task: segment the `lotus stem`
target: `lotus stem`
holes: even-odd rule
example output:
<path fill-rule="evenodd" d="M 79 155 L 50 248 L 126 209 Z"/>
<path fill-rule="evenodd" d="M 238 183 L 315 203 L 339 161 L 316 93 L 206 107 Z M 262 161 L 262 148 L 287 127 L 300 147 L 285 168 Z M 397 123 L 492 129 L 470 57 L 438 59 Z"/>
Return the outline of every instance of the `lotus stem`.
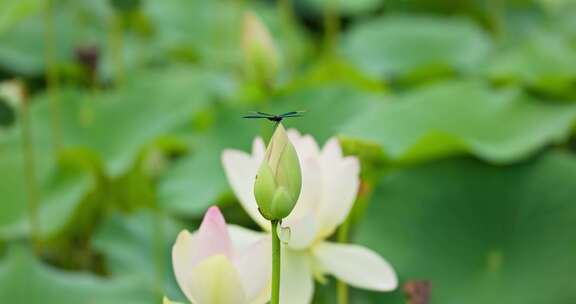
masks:
<path fill-rule="evenodd" d="M 350 221 L 352 217 L 348 216 L 344 223 L 339 227 L 337 234 L 337 243 L 348 243 L 348 238 L 350 227 Z M 348 304 L 349 295 L 348 294 L 348 287 L 346 283 L 340 280 L 337 280 L 337 296 L 338 304 Z"/>
<path fill-rule="evenodd" d="M 61 145 L 60 116 L 59 94 L 59 79 L 56 55 L 56 46 L 54 28 L 54 19 L 53 0 L 47 0 L 44 15 L 44 55 L 46 72 L 47 92 L 50 105 L 50 111 L 53 146 L 55 153 L 60 149 Z"/>
<path fill-rule="evenodd" d="M 272 281 L 271 300 L 271 304 L 279 304 L 280 288 L 280 277 L 281 255 L 280 240 L 277 234 L 277 228 L 280 221 L 274 220 L 271 221 L 272 231 Z"/>
<path fill-rule="evenodd" d="M 165 271 L 164 266 L 164 247 L 163 249 L 164 241 L 163 216 L 162 211 L 158 207 L 156 201 L 154 201 L 154 209 L 155 211 L 153 215 L 153 242 L 155 263 L 156 277 L 156 285 L 158 294 L 161 299 L 163 292 L 163 283 Z"/>
<path fill-rule="evenodd" d="M 323 23 L 324 21 L 325 39 L 325 49 L 328 54 L 332 54 L 336 52 L 336 47 L 338 40 L 338 36 L 340 28 L 340 23 L 338 13 L 338 5 L 337 0 L 327 0 L 324 9 L 324 16 Z"/>
<path fill-rule="evenodd" d="M 282 29 L 285 42 L 285 52 L 286 56 L 285 65 L 284 65 L 290 73 L 294 64 L 294 55 L 291 48 L 291 42 L 294 18 L 294 14 L 292 5 L 291 0 L 280 0 L 278 3 L 279 14 L 281 19 L 281 23 Z"/>
<path fill-rule="evenodd" d="M 112 59 L 114 66 L 115 82 L 117 86 L 121 85 L 124 81 L 124 62 L 123 58 L 124 38 L 124 15 L 117 13 L 112 17 L 110 28 L 110 47 Z"/>
<path fill-rule="evenodd" d="M 39 254 L 41 250 L 40 237 L 39 212 L 38 211 L 38 191 L 35 172 L 34 150 L 29 117 L 27 96 L 24 96 L 22 101 L 20 104 L 21 140 L 26 188 L 31 240 L 35 252 Z"/>

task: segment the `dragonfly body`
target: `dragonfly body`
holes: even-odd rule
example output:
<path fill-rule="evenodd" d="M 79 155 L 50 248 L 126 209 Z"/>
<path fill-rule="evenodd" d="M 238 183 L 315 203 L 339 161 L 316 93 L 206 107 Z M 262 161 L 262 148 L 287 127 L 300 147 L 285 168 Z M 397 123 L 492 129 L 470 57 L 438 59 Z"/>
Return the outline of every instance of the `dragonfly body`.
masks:
<path fill-rule="evenodd" d="M 303 116 L 304 111 L 294 111 L 290 112 L 287 112 L 279 115 L 266 113 L 262 112 L 255 112 L 248 115 L 243 116 L 243 118 L 256 119 L 266 119 L 270 121 L 274 122 L 277 124 L 281 122 L 284 118 L 288 118 L 299 117 Z"/>

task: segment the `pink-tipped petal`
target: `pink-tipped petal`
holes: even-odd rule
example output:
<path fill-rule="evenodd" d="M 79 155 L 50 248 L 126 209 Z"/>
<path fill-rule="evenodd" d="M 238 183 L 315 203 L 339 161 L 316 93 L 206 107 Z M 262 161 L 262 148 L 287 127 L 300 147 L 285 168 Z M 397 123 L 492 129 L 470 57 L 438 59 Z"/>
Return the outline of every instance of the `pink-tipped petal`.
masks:
<path fill-rule="evenodd" d="M 218 207 L 213 206 L 209 208 L 204 217 L 199 229 L 193 238 L 194 250 L 190 258 L 195 263 L 214 255 L 221 254 L 228 257 L 232 257 L 232 246 L 226 223 L 224 218 Z"/>

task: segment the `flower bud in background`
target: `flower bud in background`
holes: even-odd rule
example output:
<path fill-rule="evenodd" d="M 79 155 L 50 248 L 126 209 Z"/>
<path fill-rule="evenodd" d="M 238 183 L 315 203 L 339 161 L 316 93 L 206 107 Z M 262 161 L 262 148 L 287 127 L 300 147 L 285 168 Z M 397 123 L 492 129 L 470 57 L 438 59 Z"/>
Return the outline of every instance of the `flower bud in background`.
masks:
<path fill-rule="evenodd" d="M 17 79 L 7 80 L 9 81 L 0 82 L 0 97 L 14 108 L 18 108 L 22 103 L 26 101 L 26 89 L 25 85 L 22 81 Z"/>
<path fill-rule="evenodd" d="M 257 204 L 262 215 L 269 220 L 280 220 L 288 216 L 293 209 L 299 197 L 302 185 L 301 176 L 301 171 L 297 154 L 295 149 L 290 141 L 282 124 L 278 124 L 276 129 L 269 143 L 263 160 L 258 171 L 254 185 L 254 193 Z"/>
<path fill-rule="evenodd" d="M 242 47 L 245 70 L 249 77 L 256 81 L 268 86 L 272 84 L 278 73 L 280 63 L 279 54 L 274 42 L 267 28 L 257 16 L 252 12 L 247 11 L 244 15 L 242 33 Z"/>
<path fill-rule="evenodd" d="M 16 120 L 16 113 L 18 109 L 22 106 L 26 99 L 26 93 L 24 85 L 22 81 L 16 80 L 11 80 L 9 81 L 5 81 L 0 83 L 0 127 L 8 127 L 14 124 Z"/>
<path fill-rule="evenodd" d="M 75 49 L 75 56 L 76 60 L 80 65 L 87 80 L 89 85 L 96 86 L 98 67 L 101 57 L 101 53 L 100 48 L 96 45 L 89 44 L 80 46 Z"/>

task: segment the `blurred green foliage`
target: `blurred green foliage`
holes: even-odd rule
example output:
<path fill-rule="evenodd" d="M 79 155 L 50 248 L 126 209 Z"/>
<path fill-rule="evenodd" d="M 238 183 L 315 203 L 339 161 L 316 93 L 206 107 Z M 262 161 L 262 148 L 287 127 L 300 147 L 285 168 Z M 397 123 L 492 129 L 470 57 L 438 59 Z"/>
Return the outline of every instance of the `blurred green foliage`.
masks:
<path fill-rule="evenodd" d="M 375 199 L 383 203 L 369 205 L 364 221 L 358 227 L 359 242 L 384 252 L 403 278 L 426 278 L 433 282 L 433 302 L 450 303 L 573 303 L 576 299 L 576 295 L 570 291 L 574 285 L 572 275 L 576 269 L 573 252 L 576 248 L 575 236 L 569 232 L 576 217 L 576 212 L 572 200 L 575 188 L 576 160 L 572 154 L 551 152 L 526 163 L 504 167 L 494 167 L 477 160 L 460 158 L 445 160 L 393 173 L 383 179 L 375 194 Z M 394 302 L 396 295 L 366 295 L 377 303 Z M 383 232 L 379 234 L 369 233 L 374 230 Z"/>
<path fill-rule="evenodd" d="M 270 123 L 241 120 L 241 115 L 250 110 L 274 111 L 307 110 L 306 117 L 287 121 L 285 125 L 313 135 L 321 143 L 333 136 L 340 137 L 345 152 L 361 158 L 363 187 L 353 215 L 350 240 L 372 247 L 393 264 L 403 284 L 417 278 L 432 281 L 432 303 L 479 303 L 566 304 L 575 302 L 576 244 L 571 228 L 576 221 L 574 138 L 576 114 L 576 6 L 574 1 L 422 0 L 292 0 L 293 11 L 282 11 L 281 1 L 204 0 L 122 1 L 74 0 L 0 0 L 0 79 L 20 78 L 28 85 L 29 125 L 23 125 L 23 108 L 0 99 L 0 303 L 98 303 L 159 303 L 162 295 L 184 300 L 171 273 L 170 248 L 180 228 L 194 229 L 208 205 L 219 204 L 230 222 L 256 228 L 231 194 L 219 159 L 224 148 L 249 150 L 254 136 L 270 137 Z M 245 76 L 240 41 L 242 15 L 247 8 L 256 12 L 268 26 L 282 55 L 282 70 L 274 86 L 262 87 Z M 406 303 L 401 289 L 388 295 L 353 289 L 350 303 Z M 318 282 L 315 303 L 335 303 L 335 284 L 331 279 L 323 285 Z M 35 227 L 31 227 L 29 201 L 36 193 L 38 208 L 37 246 L 30 245 Z M 57 117 L 60 146 L 55 150 L 53 117 Z M 52 65 L 59 81 L 52 84 L 45 76 Z M 27 126 L 30 131 L 30 150 L 23 141 Z M 46 48 L 54 47 L 52 58 Z"/>

